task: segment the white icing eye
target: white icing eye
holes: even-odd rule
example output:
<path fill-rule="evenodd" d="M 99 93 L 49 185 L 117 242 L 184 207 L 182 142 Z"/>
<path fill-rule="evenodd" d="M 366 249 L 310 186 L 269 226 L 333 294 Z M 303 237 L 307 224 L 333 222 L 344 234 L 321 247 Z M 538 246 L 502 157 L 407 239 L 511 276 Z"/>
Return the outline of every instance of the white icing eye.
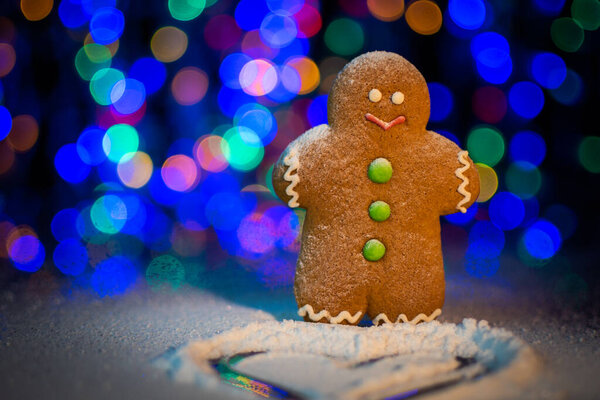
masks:
<path fill-rule="evenodd" d="M 404 94 L 403 93 L 398 91 L 398 92 L 393 93 L 391 100 L 393 103 L 398 105 L 403 103 L 405 98 Z"/>
<path fill-rule="evenodd" d="M 375 103 L 380 101 L 382 97 L 382 93 L 377 89 L 371 89 L 368 95 L 370 101 Z"/>

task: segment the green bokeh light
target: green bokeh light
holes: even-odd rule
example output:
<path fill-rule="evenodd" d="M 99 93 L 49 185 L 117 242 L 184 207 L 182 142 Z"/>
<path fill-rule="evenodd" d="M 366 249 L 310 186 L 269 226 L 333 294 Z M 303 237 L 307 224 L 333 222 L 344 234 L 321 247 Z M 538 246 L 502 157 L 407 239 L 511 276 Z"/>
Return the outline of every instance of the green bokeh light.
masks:
<path fill-rule="evenodd" d="M 114 234 L 119 232 L 125 224 L 127 220 L 127 208 L 124 202 L 116 195 L 106 195 L 97 199 L 92 206 L 90 212 L 90 217 L 94 227 L 100 231 L 107 234 Z"/>
<path fill-rule="evenodd" d="M 347 56 L 352 55 L 358 52 L 362 49 L 364 42 L 364 33 L 362 27 L 356 22 L 350 19 L 344 18 L 340 18 L 330 23 L 326 30 L 324 38 L 325 43 L 330 50 L 338 55 Z"/>
<path fill-rule="evenodd" d="M 591 31 L 597 30 L 600 26 L 600 1 L 596 0 L 574 0 L 571 6 L 571 16 L 581 25 L 583 29 Z"/>
<path fill-rule="evenodd" d="M 542 176 L 540 170 L 533 164 L 526 162 L 515 162 L 510 165 L 506 172 L 505 181 L 507 188 L 513 193 L 523 199 L 528 199 L 536 195 L 540 189 L 542 184 Z"/>
<path fill-rule="evenodd" d="M 600 137 L 591 136 L 583 139 L 580 144 L 578 154 L 581 165 L 588 171 L 594 173 L 600 173 Z"/>
<path fill-rule="evenodd" d="M 112 62 L 112 55 L 107 47 L 93 43 L 83 46 L 77 53 L 75 59 L 75 66 L 78 73 L 82 79 L 89 81 L 98 70 L 109 68 Z"/>
<path fill-rule="evenodd" d="M 221 149 L 226 159 L 233 168 L 240 171 L 248 171 L 254 169 L 262 161 L 264 154 L 264 149 L 260 142 L 260 138 L 251 130 L 242 126 L 240 127 L 234 127 L 226 131 L 221 142 Z"/>
<path fill-rule="evenodd" d="M 149 286 L 154 290 L 176 290 L 185 282 L 185 269 L 181 262 L 176 258 L 170 255 L 162 255 L 153 259 L 146 270 L 146 279 Z"/>
<path fill-rule="evenodd" d="M 109 128 L 104 135 L 102 144 L 104 152 L 110 160 L 116 163 L 123 161 L 123 162 L 127 161 L 133 157 L 138 149 L 139 143 L 139 139 L 138 134 L 135 128 L 126 124 L 117 124 Z"/>
<path fill-rule="evenodd" d="M 111 92 L 115 84 L 124 78 L 124 74 L 119 70 L 112 68 L 105 68 L 97 71 L 90 80 L 90 93 L 96 102 L 101 105 L 108 105 L 112 104 L 111 97 Z"/>
<path fill-rule="evenodd" d="M 467 142 L 467 148 L 469 152 L 469 156 L 476 162 L 485 164 L 490 167 L 495 166 L 503 157 L 505 149 L 505 143 L 502 135 L 497 129 L 487 126 L 481 126 L 473 129 L 469 134 Z"/>
<path fill-rule="evenodd" d="M 173 18 L 177 20 L 184 21 L 188 21 L 193 19 L 199 16 L 202 12 L 206 6 L 206 0 L 168 0 L 168 8 Z"/>
<path fill-rule="evenodd" d="M 554 43 L 561 50 L 568 52 L 576 52 L 581 46 L 584 39 L 584 32 L 582 27 L 579 22 L 571 18 L 564 17 L 554 20 L 551 26 L 551 36 Z"/>

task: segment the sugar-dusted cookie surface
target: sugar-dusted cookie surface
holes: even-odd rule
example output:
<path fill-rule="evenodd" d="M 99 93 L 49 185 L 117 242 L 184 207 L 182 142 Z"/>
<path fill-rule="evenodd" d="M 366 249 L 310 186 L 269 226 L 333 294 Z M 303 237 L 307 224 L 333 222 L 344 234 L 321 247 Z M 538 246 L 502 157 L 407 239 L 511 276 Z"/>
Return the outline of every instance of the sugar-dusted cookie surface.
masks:
<path fill-rule="evenodd" d="M 440 234 L 439 216 L 465 210 L 479 197 L 479 179 L 476 169 L 467 154 L 451 141 L 426 128 L 430 111 L 429 95 L 425 79 L 411 63 L 397 54 L 386 52 L 370 52 L 355 58 L 340 72 L 333 85 L 328 102 L 329 125 L 320 125 L 304 133 L 288 146 L 274 167 L 273 185 L 278 196 L 290 206 L 306 208 L 306 214 L 295 280 L 295 293 L 300 315 L 308 321 L 357 324 L 366 313 L 375 322 L 415 322 L 431 320 L 439 315 L 444 302 L 445 286 Z"/>

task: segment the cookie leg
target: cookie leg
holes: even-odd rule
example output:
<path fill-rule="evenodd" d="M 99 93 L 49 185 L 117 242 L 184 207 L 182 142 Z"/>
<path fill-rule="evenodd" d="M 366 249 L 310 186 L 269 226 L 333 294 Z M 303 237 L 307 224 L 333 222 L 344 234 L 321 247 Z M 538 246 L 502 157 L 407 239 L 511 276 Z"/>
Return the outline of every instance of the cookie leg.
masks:
<path fill-rule="evenodd" d="M 297 276 L 295 286 L 295 293 L 298 305 L 298 315 L 303 317 L 306 322 L 318 322 L 325 323 L 354 325 L 358 324 L 365 314 L 367 306 L 366 299 L 366 290 L 357 283 L 347 282 L 343 289 L 340 285 L 327 281 L 326 283 L 322 281 L 314 282 L 309 281 Z"/>
<path fill-rule="evenodd" d="M 425 268 L 421 265 L 404 265 L 404 274 L 398 274 L 399 279 L 391 279 L 383 281 L 378 287 L 374 287 L 369 296 L 367 313 L 375 325 L 379 325 L 383 323 L 397 323 L 406 322 L 414 324 L 421 322 L 428 322 L 440 316 L 444 300 L 445 285 L 442 266 L 427 269 L 432 273 L 407 279 L 408 271 L 416 271 L 418 276 Z"/>

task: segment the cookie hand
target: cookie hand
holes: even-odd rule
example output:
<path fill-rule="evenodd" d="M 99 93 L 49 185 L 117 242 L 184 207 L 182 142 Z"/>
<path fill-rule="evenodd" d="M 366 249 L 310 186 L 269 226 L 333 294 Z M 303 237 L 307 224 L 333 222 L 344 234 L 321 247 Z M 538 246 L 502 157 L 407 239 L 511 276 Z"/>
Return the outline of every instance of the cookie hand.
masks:
<path fill-rule="evenodd" d="M 479 195 L 480 185 L 479 176 L 476 168 L 467 151 L 460 149 L 455 143 L 432 132 L 435 136 L 435 144 L 439 151 L 443 156 L 439 161 L 444 172 L 437 182 L 444 194 L 440 212 L 441 216 L 458 212 L 465 213 L 468 208 L 475 202 Z"/>
<path fill-rule="evenodd" d="M 468 156 L 468 151 L 460 150 L 456 153 L 457 161 L 461 164 L 454 170 L 454 180 L 455 186 L 458 178 L 458 184 L 456 188 L 456 193 L 460 196 L 451 213 L 458 211 L 466 213 L 467 209 L 474 203 L 479 195 L 480 185 L 479 176 L 476 168 L 472 160 Z"/>
<path fill-rule="evenodd" d="M 323 124 L 309 130 L 292 142 L 284 151 L 274 166 L 272 180 L 273 186 L 278 197 L 288 204 L 288 206 L 294 208 L 298 207 L 307 208 L 308 202 L 310 198 L 310 191 L 314 189 L 308 182 L 312 181 L 312 176 L 316 172 L 312 171 L 312 166 L 316 164 L 316 160 L 319 156 L 319 149 L 328 136 L 330 129 L 328 125 Z"/>

